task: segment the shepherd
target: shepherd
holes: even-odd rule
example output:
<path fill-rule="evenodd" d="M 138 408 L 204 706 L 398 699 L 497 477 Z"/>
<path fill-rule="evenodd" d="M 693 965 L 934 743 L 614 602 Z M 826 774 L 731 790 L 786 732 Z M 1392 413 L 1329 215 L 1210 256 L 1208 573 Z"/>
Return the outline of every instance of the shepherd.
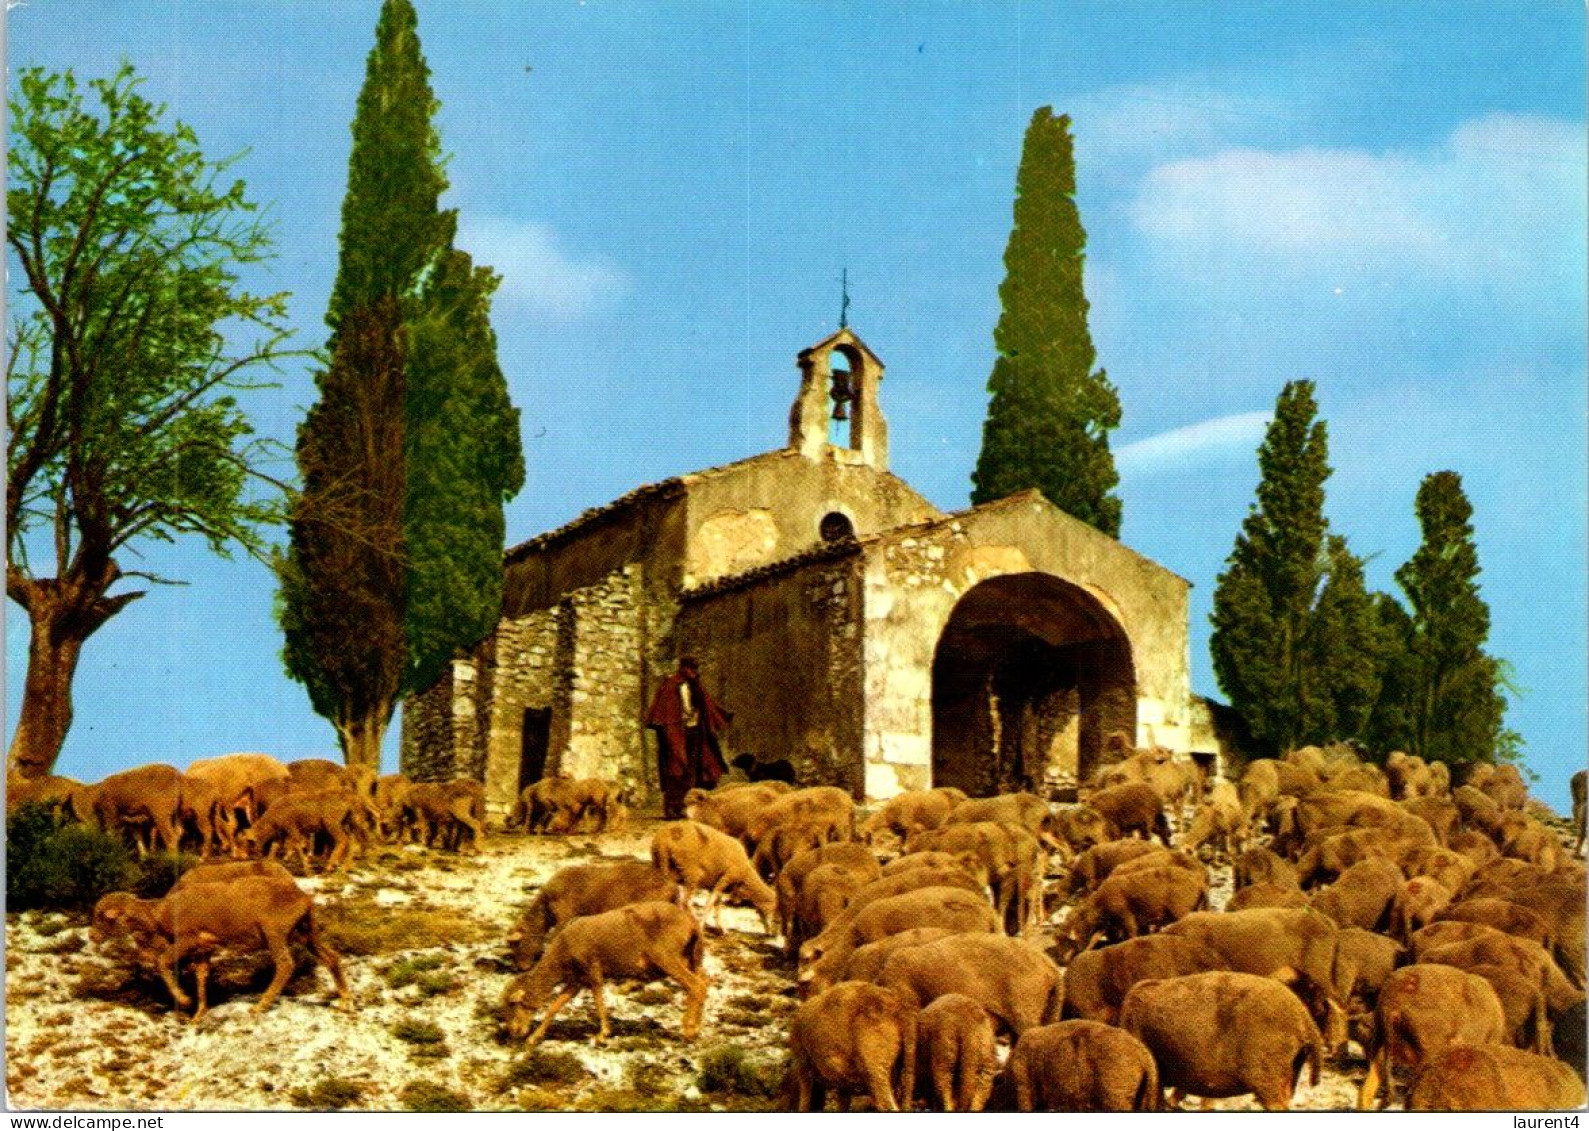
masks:
<path fill-rule="evenodd" d="M 662 679 L 643 724 L 657 732 L 659 768 L 665 819 L 678 819 L 684 816 L 683 796 L 693 787 L 711 789 L 727 769 L 718 744 L 732 717 L 702 688 L 697 660 L 691 655 L 680 658 L 678 671 Z"/>

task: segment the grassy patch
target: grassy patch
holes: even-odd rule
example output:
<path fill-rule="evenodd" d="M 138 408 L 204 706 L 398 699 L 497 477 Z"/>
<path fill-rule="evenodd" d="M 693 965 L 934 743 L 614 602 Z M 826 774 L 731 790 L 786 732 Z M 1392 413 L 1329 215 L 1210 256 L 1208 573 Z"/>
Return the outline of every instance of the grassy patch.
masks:
<path fill-rule="evenodd" d="M 708 1049 L 702 1057 L 697 1077 L 697 1085 L 703 1094 L 766 1098 L 776 1096 L 781 1084 L 783 1072 L 780 1066 L 752 1059 L 743 1046 L 724 1044 Z"/>
<path fill-rule="evenodd" d="M 69 928 L 71 924 L 64 916 L 49 916 L 36 923 L 33 928 L 35 934 L 44 939 L 51 938 Z"/>
<path fill-rule="evenodd" d="M 474 1110 L 466 1096 L 443 1086 L 427 1081 L 414 1081 L 405 1086 L 398 1098 L 408 1111 L 437 1113 L 442 1112 L 462 1112 Z"/>
<path fill-rule="evenodd" d="M 673 999 L 673 993 L 661 984 L 650 984 L 642 987 L 631 995 L 631 1000 L 637 1004 L 648 1006 L 657 1006 L 670 1004 Z"/>
<path fill-rule="evenodd" d="M 746 1029 L 760 1029 L 766 1025 L 767 1019 L 765 1012 L 728 1007 L 719 1011 L 715 1019 L 720 1023 Z"/>
<path fill-rule="evenodd" d="M 295 1105 L 306 1109 L 326 1111 L 343 1109 L 360 1100 L 363 1095 L 363 1086 L 355 1082 L 335 1077 L 320 1079 L 310 1088 L 295 1088 L 290 1094 L 290 1098 Z"/>
<path fill-rule="evenodd" d="M 656 1097 L 670 1094 L 674 1091 L 673 1077 L 658 1061 L 647 1059 L 636 1059 L 629 1062 L 625 1072 L 625 1082 L 629 1089 L 643 1096 Z"/>
<path fill-rule="evenodd" d="M 413 1045 L 432 1045 L 444 1043 L 446 1035 L 440 1027 L 431 1022 L 419 1019 L 405 1018 L 393 1026 L 392 1034 L 400 1040 Z"/>
<path fill-rule="evenodd" d="M 537 1048 L 511 1065 L 500 1081 L 498 1091 L 504 1091 L 514 1086 L 556 1084 L 571 1085 L 585 1081 L 591 1074 L 580 1059 L 571 1052 L 552 1052 Z"/>
<path fill-rule="evenodd" d="M 367 898 L 356 897 L 328 903 L 319 917 L 322 935 L 330 946 L 345 955 L 366 956 L 389 955 L 435 947 L 439 943 L 474 943 L 484 938 L 485 929 L 478 921 L 456 911 L 414 906 L 384 907 Z"/>
<path fill-rule="evenodd" d="M 393 989 L 399 989 L 417 983 L 423 975 L 437 970 L 446 965 L 446 959 L 440 954 L 422 954 L 397 960 L 385 968 L 383 976 L 388 986 Z"/>
<path fill-rule="evenodd" d="M 53 941 L 37 948 L 37 953 L 51 955 L 61 955 L 74 954 L 86 949 L 87 943 L 83 936 L 73 935 Z"/>
<path fill-rule="evenodd" d="M 712 1110 L 710 1103 L 701 1099 L 692 1099 L 681 1096 L 655 1096 L 642 1094 L 627 1088 L 599 1087 L 582 1094 L 575 1106 L 567 1110 L 587 1112 L 639 1113 L 662 1112 L 708 1112 Z"/>

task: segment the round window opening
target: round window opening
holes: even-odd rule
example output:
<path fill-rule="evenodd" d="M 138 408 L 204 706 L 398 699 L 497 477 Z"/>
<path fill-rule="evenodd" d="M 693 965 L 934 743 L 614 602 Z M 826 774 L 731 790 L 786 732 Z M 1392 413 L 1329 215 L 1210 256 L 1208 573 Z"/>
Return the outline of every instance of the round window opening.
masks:
<path fill-rule="evenodd" d="M 821 519 L 819 527 L 819 534 L 823 541 L 831 542 L 854 536 L 855 532 L 853 523 L 849 517 L 839 512 L 830 512 Z"/>

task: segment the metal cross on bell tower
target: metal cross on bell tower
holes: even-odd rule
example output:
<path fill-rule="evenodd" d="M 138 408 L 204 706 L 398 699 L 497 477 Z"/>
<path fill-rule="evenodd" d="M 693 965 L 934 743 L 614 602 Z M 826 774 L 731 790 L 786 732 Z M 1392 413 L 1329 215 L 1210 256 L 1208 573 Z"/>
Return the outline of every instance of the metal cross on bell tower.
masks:
<path fill-rule="evenodd" d="M 847 267 L 841 270 L 841 312 L 839 323 L 841 329 L 847 328 L 847 313 L 850 302 L 847 280 Z"/>

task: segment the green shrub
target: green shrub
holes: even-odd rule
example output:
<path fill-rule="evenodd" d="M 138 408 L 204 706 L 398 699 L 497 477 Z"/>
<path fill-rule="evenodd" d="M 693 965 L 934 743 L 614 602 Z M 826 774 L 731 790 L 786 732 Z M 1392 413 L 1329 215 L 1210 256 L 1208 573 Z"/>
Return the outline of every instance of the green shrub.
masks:
<path fill-rule="evenodd" d="M 85 825 L 57 826 L 47 804 L 25 803 L 8 816 L 6 826 L 6 880 L 8 909 L 17 911 L 39 908 L 87 909 L 108 892 L 132 889 L 140 874 L 130 850 L 119 839 Z"/>
<path fill-rule="evenodd" d="M 631 1060 L 625 1071 L 625 1082 L 630 1090 L 643 1097 L 654 1098 L 672 1092 L 672 1076 L 661 1063 L 654 1060 Z"/>
<path fill-rule="evenodd" d="M 499 1091 L 520 1085 L 538 1085 L 551 1083 L 568 1085 L 582 1082 L 590 1076 L 590 1072 L 575 1054 L 568 1052 L 553 1052 L 537 1049 L 511 1064 L 501 1081 Z"/>
<path fill-rule="evenodd" d="M 462 1112 L 474 1110 L 468 1098 L 455 1091 L 427 1081 L 415 1081 L 407 1085 L 399 1095 L 399 1099 L 409 1111 L 434 1113 L 445 1112 Z"/>
<path fill-rule="evenodd" d="M 399 989 L 420 981 L 422 974 L 436 970 L 445 964 L 446 959 L 436 954 L 423 954 L 413 957 L 400 959 L 388 967 L 384 974 L 385 982 L 393 989 Z"/>
<path fill-rule="evenodd" d="M 428 1020 L 405 1019 L 398 1022 L 393 1028 L 393 1035 L 405 1042 L 416 1045 L 441 1044 L 445 1039 L 445 1035 L 441 1028 Z"/>
<path fill-rule="evenodd" d="M 362 1099 L 363 1086 L 353 1081 L 333 1077 L 320 1080 L 311 1088 L 296 1088 L 289 1094 L 292 1101 L 300 1107 L 318 1110 L 339 1110 Z"/>
<path fill-rule="evenodd" d="M 773 1065 L 753 1062 L 744 1047 L 737 1045 L 719 1045 L 709 1050 L 703 1055 L 697 1078 L 697 1087 L 705 1094 L 771 1097 L 777 1093 L 782 1073 Z"/>
<path fill-rule="evenodd" d="M 139 864 L 140 876 L 133 890 L 142 898 L 159 898 L 167 894 L 185 872 L 201 862 L 201 858 L 190 854 L 159 851 L 149 853 Z"/>

